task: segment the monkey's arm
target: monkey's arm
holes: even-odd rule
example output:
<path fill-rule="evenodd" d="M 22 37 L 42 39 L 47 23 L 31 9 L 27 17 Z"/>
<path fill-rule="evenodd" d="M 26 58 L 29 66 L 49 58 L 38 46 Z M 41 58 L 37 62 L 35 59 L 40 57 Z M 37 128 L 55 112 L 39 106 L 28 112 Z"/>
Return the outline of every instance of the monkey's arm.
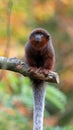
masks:
<path fill-rule="evenodd" d="M 52 72 L 55 62 L 55 55 L 47 52 L 45 55 L 43 55 L 44 64 L 40 67 L 39 68 L 37 72 L 45 74 L 46 77 L 48 75 L 51 70 Z"/>
<path fill-rule="evenodd" d="M 28 67 L 35 67 L 36 65 L 36 61 L 34 59 L 34 52 L 35 54 L 34 50 L 32 53 L 32 49 L 29 43 L 27 43 L 25 47 L 25 60 L 24 58 L 25 62 L 30 66 Z"/>

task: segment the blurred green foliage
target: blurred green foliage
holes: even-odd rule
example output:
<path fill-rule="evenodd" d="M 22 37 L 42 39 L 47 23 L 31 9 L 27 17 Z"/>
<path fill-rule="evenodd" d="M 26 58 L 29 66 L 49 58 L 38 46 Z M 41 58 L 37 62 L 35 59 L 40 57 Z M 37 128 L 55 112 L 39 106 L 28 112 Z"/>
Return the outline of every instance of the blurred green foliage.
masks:
<path fill-rule="evenodd" d="M 4 113 L 2 109 L 0 112 L 0 129 L 3 130 L 14 130 L 12 129 L 21 130 L 28 129 L 29 130 L 28 121 L 28 119 L 22 116 L 20 113 L 18 114 L 17 110 L 14 110 L 15 115 L 14 113 L 14 115 L 7 114 L 9 113 Z"/>
<path fill-rule="evenodd" d="M 32 112 L 33 108 L 33 97 L 32 93 L 31 84 L 28 78 L 24 78 L 23 76 L 16 76 L 15 74 L 9 73 L 7 74 L 10 86 L 9 85 L 10 89 L 10 92 L 7 92 L 7 89 L 6 92 L 3 91 L 5 87 L 5 83 L 6 81 L 1 82 L 0 85 L 2 87 L 2 91 L 0 93 L 1 111 L 0 109 L 1 124 L 0 128 L 6 130 L 12 128 L 10 129 L 15 129 L 20 130 L 27 129 L 29 130 L 30 126 L 28 125 L 31 119 L 32 122 L 32 113 L 28 116 L 28 113 L 26 113 L 27 116 L 25 116 L 22 114 L 26 112 L 21 113 L 22 110 L 21 105 L 24 109 L 25 107 L 27 108 Z M 47 117 L 50 116 L 50 108 L 47 107 L 51 107 L 53 105 L 54 108 L 52 109 L 58 109 L 58 111 L 64 111 L 64 110 L 66 103 L 66 96 L 54 86 L 50 85 L 47 86 L 46 95 L 46 107 L 45 114 L 45 118 Z M 46 114 L 47 112 L 48 114 L 48 116 Z M 3 88 L 2 86 L 3 83 Z M 24 110 L 25 112 L 25 109 Z"/>
<path fill-rule="evenodd" d="M 24 54 L 24 48 L 23 50 L 24 45 L 26 42 L 30 33 L 34 28 L 41 27 L 46 29 L 51 33 L 56 53 L 56 63 L 55 70 L 59 73 L 60 77 L 60 84 L 58 85 L 52 84 L 48 84 L 47 87 L 46 94 L 45 109 L 44 130 L 73 130 L 73 105 L 72 101 L 73 97 L 73 62 L 72 57 L 73 59 L 73 0 L 69 1 L 69 0 L 37 0 L 5 0 L 0 0 L 0 54 L 1 56 L 5 55 L 5 52 L 6 48 L 8 53 L 9 51 L 9 57 L 20 57 L 22 58 Z M 27 129 L 28 130 L 32 129 L 32 121 L 33 101 L 33 97 L 30 80 L 29 79 L 17 74 L 11 72 L 1 71 L 0 76 L 1 81 L 0 82 L 0 130 L 23 130 Z M 8 36 L 10 39 L 9 43 L 7 43 Z M 8 24 L 8 17 L 10 21 L 9 26 Z M 10 29 L 8 35 L 8 25 Z M 10 8 L 11 8 L 11 12 L 8 12 Z M 9 4 L 10 2 L 11 6 Z"/>

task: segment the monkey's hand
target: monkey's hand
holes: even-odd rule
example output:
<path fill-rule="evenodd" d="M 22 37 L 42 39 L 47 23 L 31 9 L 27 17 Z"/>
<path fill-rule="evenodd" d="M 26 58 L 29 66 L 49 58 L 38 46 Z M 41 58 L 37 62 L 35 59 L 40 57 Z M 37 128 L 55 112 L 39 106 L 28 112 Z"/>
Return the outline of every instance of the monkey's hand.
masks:
<path fill-rule="evenodd" d="M 30 67 L 28 71 L 31 73 L 40 74 L 44 74 L 42 75 L 48 76 L 48 75 L 50 71 L 50 70 L 42 68 L 41 66 L 40 68 L 34 67 Z"/>
<path fill-rule="evenodd" d="M 37 71 L 37 67 L 35 67 L 31 66 L 31 68 L 30 66 L 28 71 L 31 73 L 35 73 Z"/>
<path fill-rule="evenodd" d="M 51 70 L 40 67 L 37 72 L 41 74 L 44 74 L 45 76 L 49 76 L 48 75 L 50 71 Z"/>

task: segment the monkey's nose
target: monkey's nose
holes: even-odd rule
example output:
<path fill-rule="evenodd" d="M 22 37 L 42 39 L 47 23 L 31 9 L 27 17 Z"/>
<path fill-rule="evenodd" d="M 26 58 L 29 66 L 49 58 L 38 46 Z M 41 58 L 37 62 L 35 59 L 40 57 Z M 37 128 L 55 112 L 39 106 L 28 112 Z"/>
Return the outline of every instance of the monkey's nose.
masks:
<path fill-rule="evenodd" d="M 42 37 L 41 37 L 40 33 L 39 35 L 35 35 L 35 38 L 36 42 L 40 42 Z"/>

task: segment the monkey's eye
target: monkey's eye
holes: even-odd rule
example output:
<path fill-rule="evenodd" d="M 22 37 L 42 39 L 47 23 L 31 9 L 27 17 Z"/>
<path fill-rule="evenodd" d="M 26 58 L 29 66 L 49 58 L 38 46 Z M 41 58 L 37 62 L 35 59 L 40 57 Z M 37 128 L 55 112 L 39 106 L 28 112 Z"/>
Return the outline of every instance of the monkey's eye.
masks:
<path fill-rule="evenodd" d="M 51 36 L 47 35 L 46 37 L 49 41 L 49 37 Z"/>

